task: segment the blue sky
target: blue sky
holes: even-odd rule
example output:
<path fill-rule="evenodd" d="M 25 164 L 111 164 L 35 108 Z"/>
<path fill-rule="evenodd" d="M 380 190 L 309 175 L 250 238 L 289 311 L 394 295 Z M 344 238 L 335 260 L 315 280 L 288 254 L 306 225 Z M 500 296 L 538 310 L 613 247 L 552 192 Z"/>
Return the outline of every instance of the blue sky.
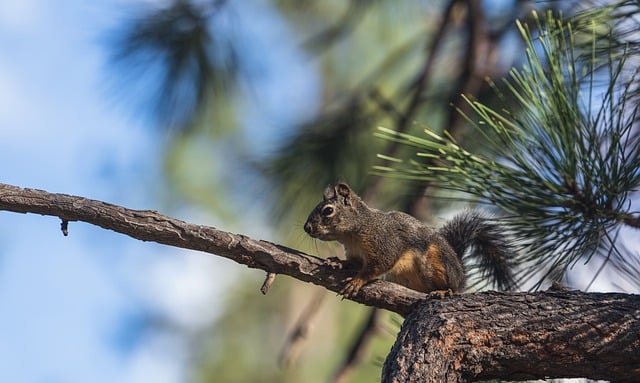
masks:
<path fill-rule="evenodd" d="M 149 186 L 158 176 L 159 138 L 121 113 L 116 112 L 101 90 L 104 53 L 96 42 L 101 27 L 106 27 L 114 13 L 107 3 L 34 1 L 0 3 L 0 126 L 2 137 L 0 144 L 1 182 L 91 197 L 127 205 L 142 206 L 148 202 Z M 29 382 L 102 382 L 179 381 L 180 367 L 177 363 L 165 364 L 154 348 L 145 344 L 141 334 L 126 328 L 152 304 L 126 275 L 126 270 L 139 268 L 130 258 L 137 257 L 139 263 L 154 264 L 153 249 L 119 235 L 82 224 L 71 224 L 69 238 L 63 237 L 58 230 L 58 223 L 54 218 L 4 213 L 0 214 L 0 375 L 0 381 Z"/>
<path fill-rule="evenodd" d="M 198 329 L 214 319 L 226 286 L 233 281 L 237 266 L 216 257 L 141 242 L 82 223 L 70 223 L 70 237 L 63 237 L 56 218 L 0 212 L 0 382 L 184 382 L 188 349 L 179 337 L 146 331 L 150 313 L 159 312 L 186 328 Z M 129 112 L 108 93 L 104 33 L 115 26 L 127 2 L 108 1 L 70 1 L 25 0 L 0 2 L 0 182 L 93 198 L 140 209 L 160 209 L 154 188 L 162 177 L 162 149 L 168 137 Z M 266 101 L 257 108 L 261 114 L 293 121 L 313 106 L 302 103 L 302 111 L 283 116 L 273 109 L 297 87 L 270 87 L 269 83 L 282 85 L 283 64 L 271 60 L 265 75 L 253 80 L 262 81 L 257 96 Z M 257 35 L 275 38 L 287 30 L 275 21 L 275 15 L 258 2 L 251 17 L 264 22 L 250 25 L 272 25 L 270 34 L 248 29 L 241 38 L 255 39 Z M 211 224 L 211 218 L 186 209 L 180 218 Z M 297 77 L 306 89 L 313 89 L 313 77 L 303 71 Z M 258 114 L 244 116 L 247 124 L 265 123 Z M 301 60 L 289 46 L 283 56 L 288 60 Z M 255 48 L 252 53 L 268 59 L 265 51 Z M 289 66 L 287 76 L 296 69 Z M 255 135 L 256 140 L 268 139 Z"/>
<path fill-rule="evenodd" d="M 188 332 L 207 327 L 219 311 L 224 293 L 239 271 L 246 273 L 246 268 L 214 256 L 142 242 L 83 223 L 69 223 L 69 237 L 62 236 L 57 218 L 0 212 L 0 382 L 161 382 L 183 382 L 188 375 L 189 350 L 181 336 L 149 331 L 150 312 L 161 315 Z M 26 0 L 0 3 L 0 182 L 93 198 L 133 208 L 162 210 L 161 196 L 163 149 L 170 137 L 114 99 L 112 72 L 107 63 L 106 37 L 132 9 L 132 2 L 67 0 L 63 1 Z M 242 53 L 252 84 L 242 105 L 255 113 L 242 113 L 249 145 L 269 152 L 277 141 L 264 126 L 286 126 L 312 111 L 318 98 L 318 80 L 310 63 L 285 36 L 292 36 L 279 15 L 262 2 L 237 2 L 233 26 L 239 44 L 249 49 Z M 196 223 L 214 224 L 215 219 L 187 206 L 178 211 L 165 212 Z M 269 228 L 254 219 L 244 233 L 269 239 Z M 260 60 L 260 65 L 251 67 L 252 60 Z M 296 99 L 295 107 L 285 100 Z"/>

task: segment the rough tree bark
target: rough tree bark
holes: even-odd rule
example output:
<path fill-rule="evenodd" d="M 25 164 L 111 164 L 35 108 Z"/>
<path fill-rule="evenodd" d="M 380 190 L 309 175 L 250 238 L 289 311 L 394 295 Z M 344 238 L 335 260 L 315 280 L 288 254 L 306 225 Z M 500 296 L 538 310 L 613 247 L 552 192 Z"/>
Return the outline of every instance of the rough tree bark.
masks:
<path fill-rule="evenodd" d="M 640 296 L 625 294 L 586 293 L 575 291 L 546 291 L 532 294 L 495 292 L 465 294 L 438 301 L 430 300 L 418 305 L 407 317 L 383 368 L 383 382 L 460 382 L 497 379 L 516 380 L 543 379 L 549 377 L 582 377 L 619 382 L 640 382 Z"/>
<path fill-rule="evenodd" d="M 640 296 L 628 294 L 590 294 L 578 292 L 554 291 L 535 293 L 506 293 L 490 292 L 456 295 L 442 299 L 422 294 L 388 282 L 376 281 L 365 286 L 354 300 L 364 304 L 396 312 L 407 317 L 383 369 L 383 382 L 454 382 L 493 379 L 527 379 L 549 377 L 583 377 L 621 382 L 640 382 Z M 64 230 L 68 221 L 83 221 L 139 239 L 219 255 L 245 265 L 272 273 L 283 274 L 336 291 L 342 287 L 342 280 L 354 273 L 339 262 L 329 261 L 272 243 L 222 231 L 212 227 L 191 224 L 147 210 L 134 210 L 86 198 L 0 184 L 0 210 L 22 213 L 33 213 L 60 217 Z"/>

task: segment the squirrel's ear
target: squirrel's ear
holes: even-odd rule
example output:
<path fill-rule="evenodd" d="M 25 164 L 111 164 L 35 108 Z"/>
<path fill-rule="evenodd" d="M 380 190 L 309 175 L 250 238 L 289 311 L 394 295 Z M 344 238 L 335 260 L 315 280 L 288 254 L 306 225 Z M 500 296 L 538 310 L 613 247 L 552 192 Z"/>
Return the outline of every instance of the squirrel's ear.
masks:
<path fill-rule="evenodd" d="M 326 201 L 335 197 L 336 196 L 334 188 L 330 186 L 328 186 L 325 190 L 323 194 L 323 198 L 325 202 Z"/>
<path fill-rule="evenodd" d="M 342 182 L 341 182 L 337 184 L 336 184 L 334 188 L 336 194 L 345 197 L 349 197 L 352 193 L 351 189 L 350 188 L 346 183 Z"/>

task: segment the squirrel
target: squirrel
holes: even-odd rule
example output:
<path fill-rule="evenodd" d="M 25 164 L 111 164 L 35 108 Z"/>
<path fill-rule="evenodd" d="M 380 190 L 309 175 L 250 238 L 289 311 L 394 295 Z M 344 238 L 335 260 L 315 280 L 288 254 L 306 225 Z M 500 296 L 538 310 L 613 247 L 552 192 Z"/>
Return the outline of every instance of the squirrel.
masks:
<path fill-rule="evenodd" d="M 346 283 L 340 293 L 346 298 L 353 298 L 366 283 L 384 275 L 386 279 L 412 289 L 426 293 L 443 290 L 455 293 L 464 289 L 466 277 L 462 258 L 470 247 L 474 256 L 479 258 L 479 266 L 483 278 L 490 276 L 497 287 L 503 291 L 515 287 L 512 261 L 513 247 L 498 224 L 492 222 L 477 211 L 471 210 L 459 214 L 439 229 L 430 227 L 408 214 L 396 211 L 385 212 L 371 208 L 345 183 L 340 182 L 325 191 L 321 202 L 313 209 L 304 225 L 304 229 L 311 237 L 326 241 L 339 241 L 344 247 L 347 260 L 359 267 L 357 276 L 345 279 Z"/>

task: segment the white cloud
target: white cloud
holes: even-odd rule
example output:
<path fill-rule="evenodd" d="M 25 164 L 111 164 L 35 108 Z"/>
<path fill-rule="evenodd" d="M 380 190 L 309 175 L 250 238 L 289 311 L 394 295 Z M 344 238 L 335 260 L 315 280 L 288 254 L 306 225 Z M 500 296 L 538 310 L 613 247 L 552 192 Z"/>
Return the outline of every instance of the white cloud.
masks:
<path fill-rule="evenodd" d="M 185 381 L 186 370 L 185 367 L 188 354 L 184 340 L 172 335 L 167 335 L 158 334 L 148 338 L 142 346 L 137 349 L 135 354 L 129 359 L 127 369 L 123 372 L 123 376 L 119 381 L 127 383 L 156 382 L 154 383 L 172 383 Z"/>
<path fill-rule="evenodd" d="M 211 323 L 220 312 L 222 302 L 228 287 L 235 278 L 234 266 L 231 261 L 225 260 L 219 257 L 191 251 L 172 249 L 168 254 L 164 254 L 155 262 L 149 265 L 149 271 L 144 282 L 139 288 L 147 301 L 158 308 L 180 326 L 189 331 L 196 331 L 201 330 Z"/>

